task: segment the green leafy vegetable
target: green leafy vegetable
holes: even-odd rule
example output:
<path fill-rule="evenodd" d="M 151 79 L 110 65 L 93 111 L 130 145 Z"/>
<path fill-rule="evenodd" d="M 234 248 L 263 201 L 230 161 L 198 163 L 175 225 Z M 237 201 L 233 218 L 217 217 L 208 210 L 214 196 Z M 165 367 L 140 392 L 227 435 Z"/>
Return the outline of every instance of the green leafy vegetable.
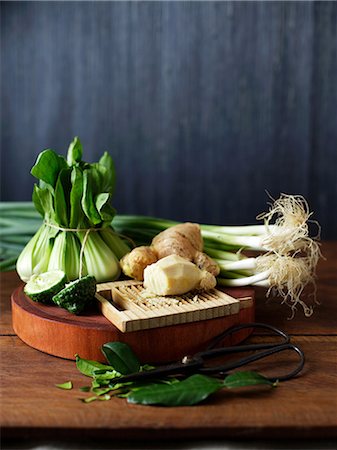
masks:
<path fill-rule="evenodd" d="M 83 210 L 86 215 L 88 220 L 91 221 L 94 226 L 99 224 L 101 222 L 101 218 L 96 208 L 94 200 L 93 185 L 93 180 L 94 178 L 92 174 L 93 170 L 83 170 L 83 191 L 84 193 L 82 199 L 82 206 Z"/>
<path fill-rule="evenodd" d="M 49 188 L 44 188 L 34 185 L 33 197 L 33 201 L 35 206 L 39 213 L 43 216 L 46 221 L 53 223 L 55 222 L 55 213 L 53 203 L 53 195 Z"/>
<path fill-rule="evenodd" d="M 67 158 L 67 162 L 69 166 L 71 166 L 81 162 L 83 150 L 82 145 L 78 137 L 75 137 L 74 139 L 69 146 L 68 151 Z"/>
<path fill-rule="evenodd" d="M 111 342 L 103 345 L 102 347 L 102 351 L 110 365 L 114 367 L 117 371 L 124 375 L 125 375 L 137 372 L 140 370 L 140 363 L 138 359 L 131 349 L 127 344 L 120 342 Z"/>
<path fill-rule="evenodd" d="M 31 174 L 35 177 L 41 180 L 47 184 L 54 188 L 60 171 L 68 166 L 64 158 L 58 155 L 51 149 L 48 149 L 41 152 L 34 166 L 31 170 Z"/>
<path fill-rule="evenodd" d="M 106 169 L 105 183 L 109 188 L 109 192 L 111 195 L 114 193 L 116 180 L 116 173 L 114 164 L 113 160 L 109 154 L 108 152 L 104 152 L 103 156 L 100 158 L 99 163 L 100 165 L 105 167 L 107 170 Z"/>
<path fill-rule="evenodd" d="M 72 383 L 71 381 L 67 381 L 67 382 L 60 384 L 56 384 L 55 386 L 61 389 L 67 390 L 71 390 L 73 387 Z"/>
<path fill-rule="evenodd" d="M 54 199 L 55 219 L 56 223 L 62 227 L 68 227 L 68 207 L 69 201 L 67 192 L 70 192 L 71 189 L 69 180 L 71 171 L 71 169 L 67 168 L 60 171 L 56 184 L 54 194 Z"/>
<path fill-rule="evenodd" d="M 83 192 L 83 174 L 81 170 L 77 167 L 73 167 L 71 175 L 71 186 L 72 184 L 70 195 L 70 205 L 76 205 L 74 204 L 80 205 Z M 82 219 L 83 212 L 80 206 L 76 208 L 72 207 L 70 213 L 70 228 L 74 228 L 78 226 L 82 229 L 85 226 Z"/>
<path fill-rule="evenodd" d="M 32 200 L 38 213 L 42 216 L 44 216 L 45 212 L 45 209 L 43 205 L 40 196 L 41 198 L 41 194 L 40 194 L 42 190 L 39 186 L 35 184 L 33 189 Z"/>
<path fill-rule="evenodd" d="M 63 270 L 70 281 L 86 275 L 93 275 L 98 282 L 115 280 L 120 274 L 119 259 L 131 249 L 111 228 L 111 223 L 116 213 L 111 203 L 112 198 L 115 188 L 115 168 L 111 157 L 106 151 L 98 162 L 90 164 L 82 161 L 82 146 L 80 140 L 76 137 L 71 143 L 68 150 L 67 160 L 50 149 L 42 151 L 31 171 L 32 175 L 40 181 L 33 189 L 33 202 L 37 211 L 43 218 L 45 222 L 22 251 L 17 263 L 17 270 L 20 277 L 23 281 L 28 281 L 33 273 L 39 274 L 48 270 L 55 269 Z M 83 251 L 83 257 L 80 265 L 81 248 Z M 33 226 L 37 221 L 32 221 Z M 29 234 L 29 228 L 25 231 Z"/>

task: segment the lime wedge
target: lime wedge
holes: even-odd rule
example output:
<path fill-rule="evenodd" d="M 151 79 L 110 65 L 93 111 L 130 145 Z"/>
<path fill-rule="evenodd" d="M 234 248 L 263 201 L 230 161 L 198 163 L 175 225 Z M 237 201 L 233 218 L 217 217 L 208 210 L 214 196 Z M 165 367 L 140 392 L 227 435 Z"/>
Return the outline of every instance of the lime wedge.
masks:
<path fill-rule="evenodd" d="M 24 291 L 27 296 L 31 298 L 31 300 L 44 303 L 47 303 L 51 301 L 53 296 L 63 289 L 65 285 L 67 280 L 66 276 L 64 272 L 60 270 L 54 270 L 43 273 L 31 275 L 31 277 L 25 286 Z"/>
<path fill-rule="evenodd" d="M 88 304 L 92 302 L 94 298 L 96 291 L 96 280 L 94 276 L 89 275 L 74 281 L 66 285 L 66 287 L 56 294 L 52 299 L 57 305 L 65 309 L 74 314 L 78 314 L 84 310 Z"/>

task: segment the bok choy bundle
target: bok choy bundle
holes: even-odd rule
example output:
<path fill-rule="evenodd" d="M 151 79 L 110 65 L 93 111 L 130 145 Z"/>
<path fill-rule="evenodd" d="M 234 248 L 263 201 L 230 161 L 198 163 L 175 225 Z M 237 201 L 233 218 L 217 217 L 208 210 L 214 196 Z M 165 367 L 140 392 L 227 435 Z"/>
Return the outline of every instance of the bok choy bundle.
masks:
<path fill-rule="evenodd" d="M 98 162 L 90 164 L 82 161 L 82 146 L 77 136 L 71 143 L 68 150 L 67 160 L 50 149 L 45 150 L 40 153 L 35 164 L 31 170 L 31 174 L 38 179 L 39 183 L 34 185 L 33 196 L 33 202 L 36 209 L 43 218 L 43 223 L 35 234 L 22 251 L 18 259 L 16 269 L 22 281 L 28 281 L 31 275 L 57 269 L 64 271 L 70 281 L 86 275 L 93 275 L 98 282 L 117 279 L 120 274 L 119 259 L 130 250 L 128 244 L 112 229 L 111 224 L 116 212 L 111 203 L 115 187 L 115 170 L 113 160 L 106 151 Z"/>

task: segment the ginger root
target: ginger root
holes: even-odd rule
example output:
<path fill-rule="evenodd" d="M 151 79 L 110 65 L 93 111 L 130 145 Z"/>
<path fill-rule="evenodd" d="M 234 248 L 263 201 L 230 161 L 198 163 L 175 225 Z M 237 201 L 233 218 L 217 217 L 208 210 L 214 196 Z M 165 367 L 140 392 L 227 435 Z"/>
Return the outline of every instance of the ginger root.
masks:
<path fill-rule="evenodd" d="M 220 271 L 219 266 L 207 255 L 203 253 L 203 242 L 200 227 L 198 224 L 186 222 L 188 223 L 178 224 L 163 231 L 153 238 L 150 248 L 144 246 L 135 248 L 121 259 L 120 263 L 124 274 L 140 281 L 144 280 L 144 269 L 149 265 L 170 255 L 177 255 L 195 264 L 200 270 L 205 270 L 214 276 L 218 275 Z"/>
<path fill-rule="evenodd" d="M 149 265 L 155 263 L 158 259 L 156 253 L 149 247 L 145 246 L 141 246 L 135 248 L 129 253 L 122 258 L 120 262 L 124 274 L 132 278 L 139 280 L 143 280 L 144 274 L 144 269 Z"/>
<path fill-rule="evenodd" d="M 220 271 L 220 269 L 218 265 L 211 257 L 204 253 L 200 252 L 196 252 L 194 256 L 193 261 L 201 270 L 205 270 L 215 276 L 219 275 Z"/>
<path fill-rule="evenodd" d="M 199 225 L 194 223 L 184 223 L 169 228 L 158 234 L 152 241 L 151 246 L 156 253 L 159 259 L 163 258 L 171 254 L 175 254 L 192 261 L 197 251 L 201 252 L 203 248 L 203 241 L 202 239 Z"/>
<path fill-rule="evenodd" d="M 205 270 L 199 269 L 195 264 L 180 256 L 176 255 L 169 255 L 146 267 L 144 271 L 144 287 L 154 294 L 163 296 L 170 295 L 179 295 L 184 294 L 192 290 L 205 290 L 214 288 L 216 285 L 216 280 L 214 276 Z"/>

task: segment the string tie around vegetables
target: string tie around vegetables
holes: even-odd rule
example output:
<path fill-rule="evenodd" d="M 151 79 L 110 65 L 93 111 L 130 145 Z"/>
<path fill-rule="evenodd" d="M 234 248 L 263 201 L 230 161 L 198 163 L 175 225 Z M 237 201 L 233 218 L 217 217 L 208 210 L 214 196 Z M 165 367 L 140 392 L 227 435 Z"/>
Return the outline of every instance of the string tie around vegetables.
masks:
<path fill-rule="evenodd" d="M 82 278 L 83 266 L 83 261 L 84 249 L 90 232 L 96 232 L 101 231 L 106 229 L 104 228 L 82 228 L 84 229 L 78 228 L 68 228 L 57 226 L 53 224 L 46 222 L 44 222 L 44 224 L 52 228 L 56 229 L 60 231 L 71 232 L 84 232 L 85 234 L 82 241 L 80 250 L 79 259 L 79 272 L 78 279 Z M 135 245 L 131 239 L 126 236 L 119 233 L 114 232 L 115 235 L 123 238 L 129 241 L 135 246 Z"/>
<path fill-rule="evenodd" d="M 102 228 L 89 228 L 85 229 L 77 228 L 73 229 L 71 228 L 67 228 L 56 226 L 50 223 L 44 222 L 45 224 L 46 225 L 53 228 L 61 231 L 72 232 L 85 232 L 85 234 L 82 242 L 81 245 L 79 257 L 79 271 L 78 278 L 80 279 L 82 278 L 83 266 L 83 257 L 85 245 L 90 232 L 96 232 L 104 229 Z"/>

